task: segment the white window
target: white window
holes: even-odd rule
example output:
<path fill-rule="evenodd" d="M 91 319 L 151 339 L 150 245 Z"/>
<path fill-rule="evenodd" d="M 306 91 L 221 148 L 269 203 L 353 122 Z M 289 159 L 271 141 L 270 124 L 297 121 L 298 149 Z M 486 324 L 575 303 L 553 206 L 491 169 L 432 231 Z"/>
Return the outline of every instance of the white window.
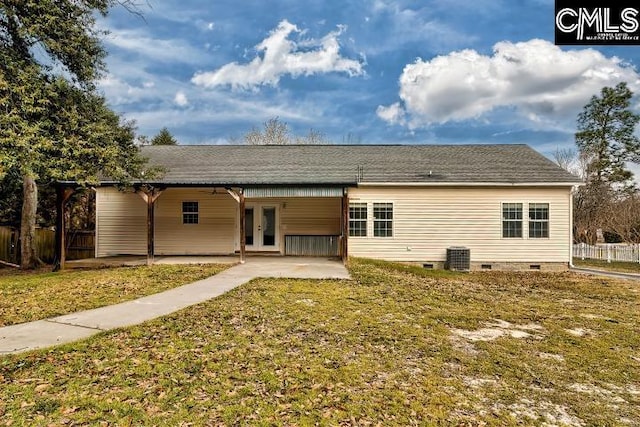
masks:
<path fill-rule="evenodd" d="M 367 233 L 367 203 L 349 203 L 349 236 L 358 237 L 366 237 Z"/>
<path fill-rule="evenodd" d="M 549 203 L 529 203 L 529 223 L 528 225 L 530 238 L 549 238 Z"/>
<path fill-rule="evenodd" d="M 523 208 L 522 203 L 502 203 L 502 238 L 522 238 L 522 226 L 523 214 L 522 210 Z"/>
<path fill-rule="evenodd" d="M 373 203 L 374 235 L 376 237 L 393 237 L 393 203 Z"/>
<path fill-rule="evenodd" d="M 195 201 L 186 201 L 182 203 L 182 218 L 183 224 L 198 224 L 199 220 L 199 203 Z"/>

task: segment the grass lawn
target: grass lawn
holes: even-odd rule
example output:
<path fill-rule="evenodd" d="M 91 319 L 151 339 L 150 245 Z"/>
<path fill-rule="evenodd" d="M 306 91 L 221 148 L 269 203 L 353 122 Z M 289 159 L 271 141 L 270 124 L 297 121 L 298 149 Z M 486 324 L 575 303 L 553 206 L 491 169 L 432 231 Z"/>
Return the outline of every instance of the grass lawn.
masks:
<path fill-rule="evenodd" d="M 19 425 L 80 424 L 157 425 L 425 425 L 640 425 L 640 286 L 634 283 L 570 274 L 488 272 L 468 274 L 441 273 L 387 263 L 351 259 L 350 269 L 355 281 L 261 279 L 242 286 L 218 298 L 140 326 L 104 333 L 87 341 L 27 354 L 0 357 L 0 423 Z"/>
<path fill-rule="evenodd" d="M 9 274 L 5 269 L 0 276 L 0 326 L 26 322 L 122 302 L 159 292 L 211 276 L 229 267 L 224 264 L 204 264 L 202 265 L 157 265 L 150 267 L 125 267 L 108 269 L 25 273 L 21 272 Z"/>
<path fill-rule="evenodd" d="M 573 262 L 576 267 L 581 267 L 612 271 L 640 274 L 640 263 L 626 262 L 613 262 L 609 263 L 605 260 L 598 260 L 588 259 L 582 260 L 578 258 L 574 258 Z"/>

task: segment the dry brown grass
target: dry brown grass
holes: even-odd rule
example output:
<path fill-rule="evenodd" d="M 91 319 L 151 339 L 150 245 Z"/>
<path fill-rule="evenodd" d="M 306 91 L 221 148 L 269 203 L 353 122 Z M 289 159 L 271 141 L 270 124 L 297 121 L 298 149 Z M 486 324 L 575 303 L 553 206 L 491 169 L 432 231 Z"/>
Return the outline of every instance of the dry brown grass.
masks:
<path fill-rule="evenodd" d="M 571 274 L 505 273 L 450 274 L 393 264 L 354 259 L 349 266 L 355 281 L 256 280 L 214 300 L 148 323 L 51 350 L 0 358 L 0 422 L 20 425 L 75 424 L 168 425 L 443 425 L 640 425 L 640 301 L 637 284 Z"/>
<path fill-rule="evenodd" d="M 54 272 L 48 271 L 31 271 L 0 275 L 0 327 L 18 323 L 42 319 L 88 309 L 114 304 L 152 294 L 208 277 L 226 269 L 230 265 L 216 264 L 203 265 L 158 265 L 150 267 L 128 267 L 94 270 Z"/>

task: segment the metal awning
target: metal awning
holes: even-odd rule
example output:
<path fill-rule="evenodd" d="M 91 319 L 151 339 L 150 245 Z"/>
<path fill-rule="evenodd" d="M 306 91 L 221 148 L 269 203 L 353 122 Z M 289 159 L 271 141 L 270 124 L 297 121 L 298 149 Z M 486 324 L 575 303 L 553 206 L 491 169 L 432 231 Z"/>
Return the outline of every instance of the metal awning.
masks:
<path fill-rule="evenodd" d="M 285 197 L 343 197 L 343 187 L 323 187 L 319 186 L 317 187 L 272 187 L 244 188 L 244 194 L 246 198 L 262 198 Z"/>

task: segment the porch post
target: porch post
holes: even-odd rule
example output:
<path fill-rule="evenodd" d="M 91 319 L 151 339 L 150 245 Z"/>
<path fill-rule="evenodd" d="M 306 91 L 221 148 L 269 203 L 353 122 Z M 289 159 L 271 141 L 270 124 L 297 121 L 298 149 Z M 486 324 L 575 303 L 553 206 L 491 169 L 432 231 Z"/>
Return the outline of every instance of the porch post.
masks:
<path fill-rule="evenodd" d="M 147 198 L 147 265 L 152 265 L 154 261 L 154 228 L 155 222 L 154 207 L 154 202 L 153 198 L 150 193 Z"/>
<path fill-rule="evenodd" d="M 245 198 L 244 193 L 241 189 L 239 196 L 240 223 L 240 263 L 243 264 L 245 263 L 246 237 L 246 221 L 245 202 Z"/>
<path fill-rule="evenodd" d="M 56 188 L 56 219 L 55 242 L 55 253 L 53 270 L 56 271 L 64 269 L 66 260 L 66 217 L 66 206 L 69 199 L 75 190 L 60 184 Z"/>
<path fill-rule="evenodd" d="M 160 189 L 151 187 L 142 187 L 135 191 L 140 195 L 147 205 L 147 265 L 152 265 L 154 262 L 154 242 L 155 220 L 155 203 L 158 197 L 160 196 L 164 189 Z"/>
<path fill-rule="evenodd" d="M 245 213 L 245 200 L 244 189 L 240 187 L 237 191 L 230 188 L 225 188 L 229 195 L 238 203 L 239 207 L 239 221 L 240 249 L 240 263 L 243 264 L 245 263 L 245 238 L 246 240 L 245 231 L 246 220 Z"/>
<path fill-rule="evenodd" d="M 345 187 L 343 194 L 342 201 L 342 215 L 341 213 L 342 221 L 342 237 L 341 254 L 343 263 L 346 264 L 348 259 L 348 243 L 349 225 L 348 218 L 349 208 L 349 204 L 347 190 Z"/>

